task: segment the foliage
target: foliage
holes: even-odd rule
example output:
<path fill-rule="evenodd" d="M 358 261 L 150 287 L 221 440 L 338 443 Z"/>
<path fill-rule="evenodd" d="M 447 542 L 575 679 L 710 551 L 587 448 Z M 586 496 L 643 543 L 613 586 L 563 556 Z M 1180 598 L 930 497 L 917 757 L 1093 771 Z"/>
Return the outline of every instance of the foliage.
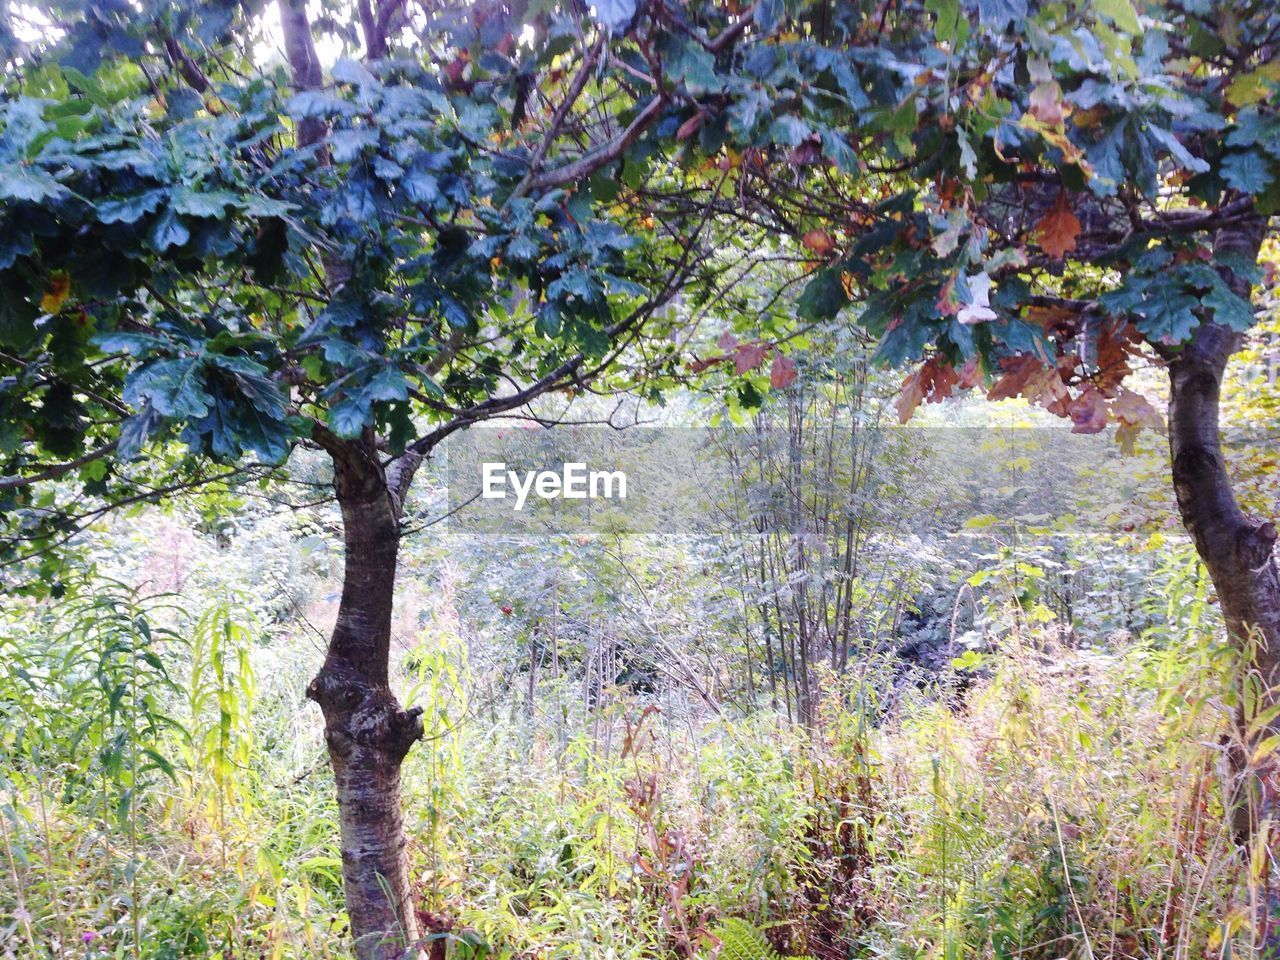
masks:
<path fill-rule="evenodd" d="M 807 734 L 768 709 L 752 711 L 743 690 L 742 648 L 731 631 L 708 636 L 699 606 L 723 573 L 709 553 L 633 539 L 621 557 L 642 583 L 689 582 L 669 598 L 684 614 L 629 615 L 615 626 L 695 664 L 712 657 L 733 684 L 703 681 L 704 689 L 740 693 L 721 702 L 721 717 L 677 673 L 647 691 L 611 677 L 587 697 L 583 653 L 574 651 L 573 619 L 587 627 L 618 603 L 594 578 L 628 578 L 604 550 L 493 552 L 491 544 L 425 536 L 411 553 L 397 629 L 396 681 L 427 705 L 428 741 L 405 761 L 407 827 L 430 935 L 448 944 L 449 957 L 710 956 L 735 917 L 765 935 L 778 956 L 1056 956 L 1113 951 L 1127 957 L 1202 950 L 1227 939 L 1246 952 L 1249 882 L 1223 833 L 1214 763 L 1239 657 L 1215 641 L 1217 625 L 1203 575 L 1186 545 L 1166 544 L 1157 550 L 1154 579 L 1108 580 L 1077 598 L 1075 636 L 1056 615 L 1034 624 L 992 580 L 981 664 L 961 706 L 853 659 L 843 677 L 819 672 L 813 728 Z M 269 595 L 260 632 L 232 592 L 262 577 L 251 555 L 287 571 L 300 547 L 279 529 L 326 529 L 325 509 L 301 519 L 289 508 L 265 503 L 241 508 L 237 534 L 200 533 L 184 546 L 174 537 L 195 514 L 100 532 L 94 551 L 113 574 L 182 588 L 181 607 L 110 590 L 100 575 L 59 603 L 6 604 L 3 908 L 15 918 L 6 946 L 20 956 L 30 937 L 95 956 L 346 956 L 339 861 L 327 821 L 333 814 L 316 742 L 316 719 L 300 705 L 311 672 L 308 624 L 333 616 L 332 582 L 294 565 L 286 614 Z M 73 745 L 81 724 L 95 716 L 97 648 L 143 641 L 134 621 L 145 610 L 152 643 L 172 685 L 153 685 L 149 707 L 140 703 L 137 743 L 170 760 L 173 774 L 144 778 L 122 823 L 115 807 L 118 792 L 131 788 L 129 755 L 117 766 Z M 547 655 L 527 712 L 527 638 L 499 607 L 539 563 L 561 568 L 540 589 L 521 596 L 522 617 L 561 603 L 558 674 Z M 1120 594 L 1146 615 L 1131 637 L 1092 631 Z M 112 724 L 92 723 L 86 735 L 110 741 Z M 177 723 L 141 720 L 146 708 Z M 137 856 L 123 842 L 136 829 Z"/>

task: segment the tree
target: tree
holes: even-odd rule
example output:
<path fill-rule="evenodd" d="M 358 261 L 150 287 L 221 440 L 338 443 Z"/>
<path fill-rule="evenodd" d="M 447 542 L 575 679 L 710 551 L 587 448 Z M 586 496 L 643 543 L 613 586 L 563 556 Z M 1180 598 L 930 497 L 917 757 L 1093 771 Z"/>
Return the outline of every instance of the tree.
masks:
<path fill-rule="evenodd" d="M 898 398 L 900 417 L 908 420 L 918 405 L 986 384 L 991 399 L 1020 396 L 1072 421 L 1075 432 L 1093 433 L 1114 424 L 1126 444 L 1141 427 L 1165 428 L 1159 413 L 1127 381 L 1137 368 L 1154 361 L 1169 377 L 1168 427 L 1174 488 L 1182 517 L 1217 588 L 1230 635 L 1249 659 L 1229 803 L 1238 840 L 1251 841 L 1276 805 L 1264 773 L 1249 765 L 1250 741 L 1278 730 L 1272 705 L 1280 678 L 1280 585 L 1274 553 L 1276 526 L 1245 515 L 1236 502 L 1219 438 L 1218 401 L 1225 368 L 1266 302 L 1258 267 L 1280 199 L 1280 127 L 1275 92 L 1280 76 L 1280 15 L 1266 5 L 1114 2 L 1074 5 L 934 0 L 918 4 L 786 6 L 774 43 L 756 45 L 736 72 L 701 83 L 720 88 L 724 108 L 701 106 L 701 135 L 724 139 L 737 158 L 733 203 L 720 203 L 723 214 L 794 239 L 820 262 L 800 300 L 801 319 L 820 321 L 856 304 L 857 322 L 878 337 L 881 361 L 913 364 Z"/>
<path fill-rule="evenodd" d="M 723 250 L 806 261 L 801 325 L 849 315 L 879 340 L 882 362 L 915 364 L 903 387 L 899 413 L 989 381 L 989 397 L 1025 396 L 1091 432 L 1116 422 L 1123 438 L 1162 419 L 1126 381 L 1142 358 L 1155 356 L 1171 376 L 1170 437 L 1179 507 L 1217 586 L 1233 638 L 1250 648 L 1263 690 L 1280 680 L 1280 588 L 1273 563 L 1274 525 L 1249 519 L 1236 507 L 1218 438 L 1217 396 L 1226 360 L 1254 321 L 1251 289 L 1280 188 L 1280 124 L 1274 108 L 1280 16 L 1263 3 L 1029 3 L 1025 0 L 697 3 L 608 0 L 590 7 L 487 2 L 459 7 L 365 0 L 310 21 L 301 3 L 278 2 L 289 73 L 263 73 L 256 47 L 257 3 L 42 4 L 39 39 L 9 10 L 5 107 L 0 147 L 0 336 L 8 544 L 23 555 L 52 550 L 98 510 L 272 467 L 300 443 L 328 452 L 344 520 L 346 576 L 338 624 L 311 695 L 322 707 L 339 792 L 348 905 L 361 957 L 394 955 L 416 938 L 397 796 L 399 763 L 422 728 L 388 688 L 387 646 L 401 512 L 415 469 L 445 436 L 557 390 L 581 390 L 605 380 L 656 385 L 706 367 L 708 357 L 683 367 L 664 307 L 683 289 L 695 307 L 718 303 L 730 278 Z M 1259 779 L 1245 776 L 1236 819 L 1239 836 L 1251 836 L 1272 802 Z M 773 331 L 733 364 L 749 377 L 777 350 Z M 324 72 L 314 40 L 321 33 L 350 53 Z M 761 403 L 751 379 L 735 391 L 743 408 Z M 58 478 L 79 478 L 72 494 L 47 489 Z"/>
<path fill-rule="evenodd" d="M 599 169 L 618 160 L 663 107 L 629 119 L 627 98 L 594 74 L 610 33 L 576 12 L 527 13 L 489 5 L 420 9 L 394 0 L 339 9 L 313 24 L 301 2 L 277 5 L 288 71 L 262 69 L 258 4 L 56 3 L 6 12 L 6 90 L 0 134 L 0 346 L 6 548 L 12 564 L 41 560 L 45 582 L 56 577 L 56 553 L 81 527 L 111 509 L 233 479 L 274 474 L 295 445 L 326 451 L 343 520 L 345 571 L 340 611 L 324 663 L 307 693 L 321 707 L 337 789 L 346 898 L 358 956 L 399 956 L 419 939 L 398 800 L 400 762 L 422 731 L 419 708 L 404 710 L 389 687 L 388 654 L 401 517 L 415 470 L 446 436 L 482 420 L 519 411 L 535 398 L 674 367 L 678 357 L 656 314 L 699 267 L 699 225 L 659 223 L 618 195 L 659 176 L 678 183 L 678 171 L 637 158 L 623 187 L 612 178 L 580 188 Z M 315 46 L 320 34 L 365 56 L 338 59 L 325 75 Z"/>

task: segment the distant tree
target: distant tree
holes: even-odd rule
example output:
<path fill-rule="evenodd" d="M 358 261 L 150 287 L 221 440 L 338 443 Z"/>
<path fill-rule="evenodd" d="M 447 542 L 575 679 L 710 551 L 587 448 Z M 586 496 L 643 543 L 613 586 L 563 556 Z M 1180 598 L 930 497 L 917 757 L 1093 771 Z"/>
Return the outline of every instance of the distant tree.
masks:
<path fill-rule="evenodd" d="M 360 957 L 399 956 L 417 937 L 398 795 L 400 762 L 423 727 L 388 687 L 388 645 L 401 512 L 415 470 L 445 436 L 557 390 L 581 390 L 603 379 L 650 385 L 732 360 L 740 406 L 758 406 L 766 363 L 776 389 L 793 377 L 771 333 L 683 364 L 665 307 L 683 289 L 704 305 L 724 292 L 723 250 L 807 261 L 812 272 L 797 307 L 801 325 L 849 314 L 879 340 L 883 362 L 917 364 L 904 385 L 899 411 L 990 381 L 990 397 L 1025 396 L 1092 432 L 1117 422 L 1125 435 L 1163 419 L 1125 381 L 1143 355 L 1157 356 L 1171 376 L 1170 434 L 1179 507 L 1217 586 L 1233 637 L 1251 648 L 1264 690 L 1280 681 L 1280 586 L 1273 559 L 1275 526 L 1247 518 L 1235 503 L 1218 439 L 1217 398 L 1226 361 L 1254 320 L 1258 257 L 1280 192 L 1279 13 L 1263 2 L 1031 3 L 1026 0 L 659 2 L 421 4 L 407 0 L 324 3 L 313 22 L 301 2 L 277 4 L 289 72 L 263 72 L 257 3 L 101 0 L 5 7 L 6 90 L 0 139 L 0 483 L 14 555 L 53 552 L 88 516 L 233 473 L 270 469 L 301 443 L 329 454 L 345 529 L 345 587 L 328 655 L 308 694 L 321 705 L 337 783 L 348 910 Z M 1237 832 L 1250 837 L 1273 803 L 1260 778 L 1243 777 Z M 315 47 L 320 35 L 349 52 L 326 72 Z M 46 481 L 79 478 L 66 501 Z"/>

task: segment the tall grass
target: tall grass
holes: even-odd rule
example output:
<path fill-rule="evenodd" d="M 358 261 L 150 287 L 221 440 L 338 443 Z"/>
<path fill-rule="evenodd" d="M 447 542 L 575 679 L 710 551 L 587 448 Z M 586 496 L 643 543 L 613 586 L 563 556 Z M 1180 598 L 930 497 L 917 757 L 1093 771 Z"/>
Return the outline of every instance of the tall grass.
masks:
<path fill-rule="evenodd" d="M 1250 903 L 1258 885 L 1226 835 L 1217 764 L 1233 699 L 1235 664 L 1180 610 L 1169 610 L 1169 635 L 1118 643 L 1109 654 L 1066 643 L 1047 626 L 1008 631 L 964 697 L 911 689 L 887 701 L 881 676 L 822 677 L 816 728 L 804 733 L 775 715 L 720 716 L 670 693 L 641 699 L 616 689 L 590 703 L 560 677 L 543 681 L 533 721 L 520 705 L 477 701 L 465 645 L 448 619 L 434 619 L 404 654 L 397 673 L 407 695 L 427 706 L 428 737 L 405 762 L 405 795 L 425 928 L 450 943 L 451 956 L 477 958 L 663 958 L 713 955 L 731 917 L 749 922 L 782 956 L 931 958 L 1190 957 L 1248 955 Z M 196 614 L 99 582 L 91 597 L 11 613 L 0 632 L 0 912 L 0 952 L 13 957 L 342 957 L 348 955 L 332 807 L 316 719 L 300 697 L 311 663 L 266 644 L 234 604 Z"/>

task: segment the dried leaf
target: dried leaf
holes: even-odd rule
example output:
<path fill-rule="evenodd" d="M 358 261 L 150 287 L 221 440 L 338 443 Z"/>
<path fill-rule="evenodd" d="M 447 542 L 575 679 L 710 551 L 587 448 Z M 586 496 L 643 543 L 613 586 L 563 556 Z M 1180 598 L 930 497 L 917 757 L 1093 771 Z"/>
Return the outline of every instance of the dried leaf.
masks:
<path fill-rule="evenodd" d="M 802 245 L 818 256 L 824 256 L 834 250 L 836 245 L 834 240 L 829 233 L 820 229 L 814 229 L 806 232 L 801 239 Z"/>
<path fill-rule="evenodd" d="M 1096 363 L 1098 372 L 1092 377 L 1094 383 L 1105 395 L 1113 395 L 1124 379 L 1134 371 L 1128 362 L 1132 350 L 1126 335 L 1130 326 L 1116 333 L 1109 324 L 1105 324 L 1098 335 Z"/>
<path fill-rule="evenodd" d="M 897 410 L 900 422 L 904 423 L 908 421 L 922 400 L 927 399 L 931 403 L 938 403 L 950 397 L 960 378 L 954 368 L 939 357 L 935 356 L 926 361 L 904 380 L 897 404 Z"/>
<path fill-rule="evenodd" d="M 794 361 L 780 353 L 776 352 L 770 373 L 770 382 L 773 389 L 782 389 L 790 385 L 797 378 L 797 369 Z"/>
<path fill-rule="evenodd" d="M 1039 373 L 1043 368 L 1043 364 L 1036 358 L 1024 355 L 1001 358 L 1000 365 L 1004 372 L 1000 379 L 996 381 L 988 392 L 988 399 L 993 401 L 1012 398 L 1020 395 L 1031 377 Z"/>
<path fill-rule="evenodd" d="M 1135 392 L 1122 387 L 1115 399 L 1110 402 L 1110 412 L 1114 418 L 1124 424 L 1151 429 L 1164 434 L 1166 427 L 1164 418 L 1146 398 Z"/>
<path fill-rule="evenodd" d="M 923 399 L 924 393 L 922 382 L 922 375 L 923 367 L 910 374 L 903 380 L 896 406 L 899 422 L 904 423 L 908 422 Z"/>
<path fill-rule="evenodd" d="M 764 361 L 770 350 L 766 345 L 757 342 L 739 344 L 734 348 L 733 357 L 735 374 L 741 375 L 749 371 L 757 369 Z"/>
<path fill-rule="evenodd" d="M 1101 432 L 1107 425 L 1107 407 L 1103 396 L 1093 385 L 1086 385 L 1075 399 L 1071 400 L 1068 406 L 1068 413 L 1073 422 L 1072 433 L 1091 434 Z"/>
<path fill-rule="evenodd" d="M 1059 259 L 1075 249 L 1077 238 L 1082 229 L 1082 224 L 1071 209 L 1066 192 L 1062 191 L 1053 206 L 1046 212 L 1037 225 L 1038 240 L 1042 249 L 1051 256 Z"/>
<path fill-rule="evenodd" d="M 1066 109 L 1062 97 L 1062 89 L 1056 81 L 1039 82 L 1033 89 L 1029 98 L 1029 113 L 1043 123 L 1053 126 L 1060 126 L 1065 121 Z"/>

